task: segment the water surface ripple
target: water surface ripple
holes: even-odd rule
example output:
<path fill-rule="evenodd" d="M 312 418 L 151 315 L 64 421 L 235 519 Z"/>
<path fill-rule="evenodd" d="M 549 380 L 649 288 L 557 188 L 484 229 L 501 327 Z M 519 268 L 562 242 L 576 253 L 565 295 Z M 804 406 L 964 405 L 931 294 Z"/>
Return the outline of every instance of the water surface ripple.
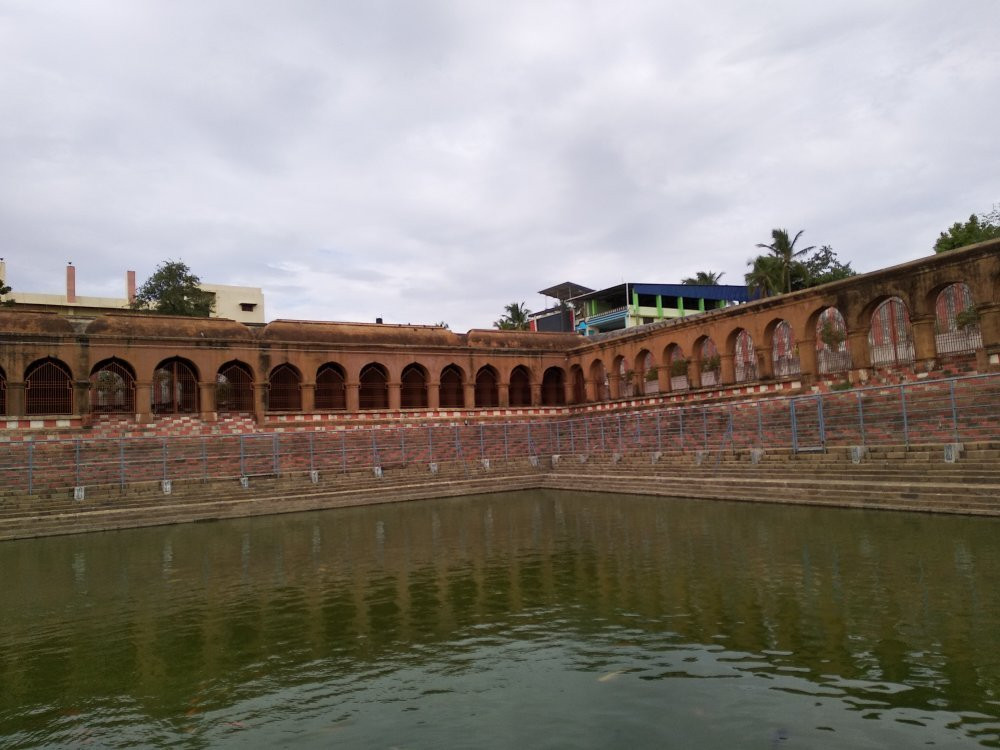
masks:
<path fill-rule="evenodd" d="M 419 748 L 603 747 L 776 748 L 1000 747 L 1000 524 L 997 520 L 561 493 L 529 492 L 6 543 L 0 545 L 0 747 L 205 747 L 228 746 Z"/>

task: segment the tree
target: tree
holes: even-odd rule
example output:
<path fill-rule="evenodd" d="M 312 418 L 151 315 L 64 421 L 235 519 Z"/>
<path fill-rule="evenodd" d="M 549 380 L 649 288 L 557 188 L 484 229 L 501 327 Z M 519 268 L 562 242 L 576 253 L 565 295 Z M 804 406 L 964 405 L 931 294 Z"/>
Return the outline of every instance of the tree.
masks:
<path fill-rule="evenodd" d="M 783 285 L 783 270 L 778 259 L 769 255 L 761 255 L 747 261 L 752 266 L 751 271 L 745 274 L 745 282 L 751 293 L 755 293 L 762 297 L 770 296 L 779 293 Z"/>
<path fill-rule="evenodd" d="M 8 294 L 12 291 L 10 287 L 5 285 L 3 279 L 0 279 L 0 301 L 0 305 L 5 306 L 11 306 L 14 304 L 14 300 L 10 299 L 2 300 L 3 297 Z"/>
<path fill-rule="evenodd" d="M 836 281 L 856 275 L 855 271 L 850 267 L 850 263 L 844 264 L 840 263 L 833 248 L 828 245 L 824 245 L 811 256 L 802 262 L 802 266 L 805 273 L 805 288 Z"/>
<path fill-rule="evenodd" d="M 772 243 L 768 244 L 758 243 L 757 247 L 768 251 L 780 261 L 784 282 L 783 291 L 788 292 L 792 291 L 792 269 L 796 259 L 813 250 L 814 245 L 796 251 L 795 246 L 804 230 L 800 230 L 790 241 L 787 230 L 774 228 L 772 232 Z"/>
<path fill-rule="evenodd" d="M 525 307 L 525 303 L 520 303 L 512 302 L 505 306 L 505 314 L 493 324 L 497 329 L 504 330 L 529 330 L 529 325 L 528 317 L 531 311 Z"/>
<path fill-rule="evenodd" d="M 1000 238 L 1000 208 L 995 206 L 991 212 L 979 215 L 972 214 L 966 223 L 957 222 L 950 227 L 947 232 L 942 232 L 934 245 L 934 253 L 940 253 L 977 243 L 993 239 Z"/>
<path fill-rule="evenodd" d="M 693 277 L 684 278 L 681 283 L 685 285 L 702 285 L 713 286 L 718 285 L 725 272 L 700 271 Z"/>
<path fill-rule="evenodd" d="M 214 309 L 215 300 L 213 294 L 200 288 L 200 279 L 191 272 L 187 265 L 180 261 L 163 261 L 137 292 L 131 307 L 138 310 L 150 310 L 163 314 L 202 317 L 208 317 Z"/>

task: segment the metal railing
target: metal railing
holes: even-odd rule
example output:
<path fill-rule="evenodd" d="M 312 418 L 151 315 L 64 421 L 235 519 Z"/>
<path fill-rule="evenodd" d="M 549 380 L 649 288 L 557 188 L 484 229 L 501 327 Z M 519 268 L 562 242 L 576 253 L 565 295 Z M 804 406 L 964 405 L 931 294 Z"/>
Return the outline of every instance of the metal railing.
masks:
<path fill-rule="evenodd" d="M 640 409 L 566 418 L 388 427 L 360 427 L 335 430 L 253 433 L 217 436 L 88 438 L 0 443 L 0 492 L 32 494 L 75 487 L 125 486 L 140 482 L 223 479 L 314 472 L 381 471 L 404 466 L 450 462 L 526 459 L 555 454 L 597 455 L 632 452 L 726 452 L 753 449 L 813 452 L 836 446 L 905 446 L 1000 440 L 1000 375 L 983 375 L 786 397 Z"/>

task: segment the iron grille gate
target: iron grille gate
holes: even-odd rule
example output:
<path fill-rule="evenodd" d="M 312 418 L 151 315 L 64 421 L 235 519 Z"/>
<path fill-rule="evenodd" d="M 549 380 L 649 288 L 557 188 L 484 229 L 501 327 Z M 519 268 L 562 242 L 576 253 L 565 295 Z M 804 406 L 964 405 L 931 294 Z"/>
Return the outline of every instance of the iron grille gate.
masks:
<path fill-rule="evenodd" d="M 791 430 L 792 448 L 794 453 L 807 452 L 820 452 L 825 449 L 826 439 L 822 397 L 818 395 L 791 399 L 789 407 L 789 415 Z"/>

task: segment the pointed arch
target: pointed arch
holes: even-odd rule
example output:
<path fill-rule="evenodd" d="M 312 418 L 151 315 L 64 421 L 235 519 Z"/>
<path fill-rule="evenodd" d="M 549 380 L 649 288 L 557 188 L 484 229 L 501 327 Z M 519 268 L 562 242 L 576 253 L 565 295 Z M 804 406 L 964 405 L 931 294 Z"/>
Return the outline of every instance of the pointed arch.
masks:
<path fill-rule="evenodd" d="M 510 406 L 531 406 L 531 380 L 530 373 L 526 367 L 522 365 L 518 365 L 511 371 L 509 386 L 509 402 Z"/>
<path fill-rule="evenodd" d="M 152 383 L 151 406 L 153 413 L 159 414 L 197 413 L 199 404 L 197 368 L 190 361 L 179 357 L 175 357 L 162 361 L 154 370 Z"/>
<path fill-rule="evenodd" d="M 771 333 L 771 353 L 773 373 L 776 378 L 794 377 L 801 373 L 801 363 L 792 327 L 787 320 L 781 319 L 775 324 Z"/>
<path fill-rule="evenodd" d="M 732 348 L 734 371 L 734 379 L 737 383 L 754 381 L 758 380 L 756 353 L 752 336 L 745 328 L 739 328 L 732 340 Z"/>
<path fill-rule="evenodd" d="M 113 357 L 97 363 L 92 369 L 90 376 L 90 410 L 94 413 L 135 413 L 135 373 L 131 365 L 122 360 Z"/>
<path fill-rule="evenodd" d="M 416 409 L 426 409 L 428 405 L 428 381 L 426 369 L 416 363 L 412 363 L 404 368 L 400 377 L 401 389 L 400 393 L 401 399 L 401 408 Z"/>
<path fill-rule="evenodd" d="M 563 369 L 557 366 L 553 366 L 546 369 L 543 374 L 542 383 L 542 405 L 547 406 L 556 406 L 565 405 L 565 374 Z"/>
<path fill-rule="evenodd" d="M 346 410 L 346 379 L 345 372 L 342 366 L 333 362 L 326 362 L 318 368 L 316 377 L 315 408 L 319 410 L 327 411 Z"/>
<path fill-rule="evenodd" d="M 868 337 L 869 348 L 872 365 L 876 367 L 912 364 L 916 358 L 908 308 L 900 297 L 890 297 L 879 304 L 873 312 Z"/>
<path fill-rule="evenodd" d="M 972 293 L 968 285 L 962 282 L 957 282 L 948 285 L 939 292 L 935 299 L 935 348 L 938 355 L 959 354 L 969 354 L 983 348 L 982 335 Z"/>
<path fill-rule="evenodd" d="M 388 409 L 388 377 L 386 369 L 382 364 L 375 362 L 366 365 L 361 369 L 359 377 L 359 408 L 363 410 Z"/>
<path fill-rule="evenodd" d="M 839 309 L 831 306 L 822 310 L 817 317 L 815 330 L 817 359 L 817 367 L 820 374 L 830 374 L 850 370 L 852 366 L 852 358 L 847 342 L 847 331 L 845 319 Z"/>
<path fill-rule="evenodd" d="M 219 413 L 252 413 L 254 409 L 254 378 L 252 370 L 248 364 L 238 360 L 232 360 L 220 366 L 216 378 L 216 408 Z"/>
<path fill-rule="evenodd" d="M 578 364 L 574 364 L 571 368 L 571 372 L 573 401 L 576 404 L 581 404 L 587 402 L 586 394 L 585 379 L 582 367 Z"/>
<path fill-rule="evenodd" d="M 68 366 L 60 360 L 53 358 L 44 358 L 33 363 L 25 370 L 25 415 L 72 414 L 74 407 L 72 374 Z"/>
<path fill-rule="evenodd" d="M 499 390 L 498 386 L 499 380 L 497 372 L 493 367 L 486 365 L 479 369 L 476 375 L 475 386 L 475 406 L 478 408 L 490 408 L 499 406 Z"/>
<path fill-rule="evenodd" d="M 610 400 L 611 395 L 609 378 L 603 361 L 599 359 L 595 359 L 590 366 L 590 376 L 594 386 L 595 399 L 599 402 Z"/>
<path fill-rule="evenodd" d="M 627 398 L 632 396 L 632 385 L 630 371 L 627 366 L 626 360 L 623 355 L 618 355 L 613 361 L 613 385 L 612 390 L 614 399 Z"/>
<path fill-rule="evenodd" d="M 444 408 L 464 408 L 464 374 L 461 368 L 454 364 L 449 364 L 441 372 L 439 384 L 439 407 Z"/>
<path fill-rule="evenodd" d="M 287 362 L 279 365 L 272 369 L 268 379 L 268 411 L 301 411 L 302 406 L 301 395 L 301 374 L 296 367 Z"/>
<path fill-rule="evenodd" d="M 709 336 L 703 336 L 696 343 L 695 347 L 702 386 L 714 386 L 719 385 L 721 364 L 721 359 L 715 342 Z"/>

